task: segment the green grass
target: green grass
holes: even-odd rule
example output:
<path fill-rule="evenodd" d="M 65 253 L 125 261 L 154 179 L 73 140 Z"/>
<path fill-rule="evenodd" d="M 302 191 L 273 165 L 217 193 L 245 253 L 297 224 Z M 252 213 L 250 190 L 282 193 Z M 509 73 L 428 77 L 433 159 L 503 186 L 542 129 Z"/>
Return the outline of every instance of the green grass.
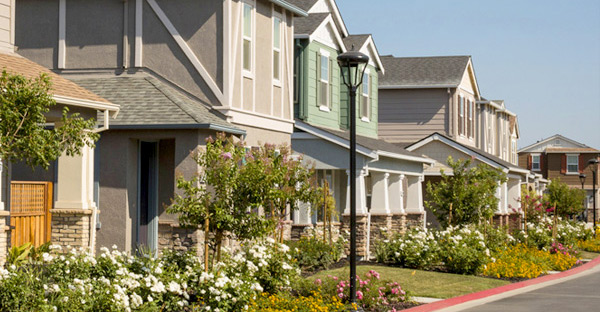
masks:
<path fill-rule="evenodd" d="M 585 251 L 580 251 L 579 258 L 584 259 L 593 259 L 599 256 L 600 256 L 600 253 L 589 252 Z"/>
<path fill-rule="evenodd" d="M 401 287 L 412 296 L 439 298 L 449 298 L 480 291 L 505 285 L 511 283 L 507 281 L 474 276 L 445 273 L 381 266 L 357 266 L 358 276 L 362 276 L 367 272 L 372 269 L 380 273 L 382 279 L 400 283 Z M 348 280 L 349 272 L 349 267 L 344 268 L 322 271 L 310 277 L 310 279 L 325 278 L 329 275 L 337 276 Z"/>

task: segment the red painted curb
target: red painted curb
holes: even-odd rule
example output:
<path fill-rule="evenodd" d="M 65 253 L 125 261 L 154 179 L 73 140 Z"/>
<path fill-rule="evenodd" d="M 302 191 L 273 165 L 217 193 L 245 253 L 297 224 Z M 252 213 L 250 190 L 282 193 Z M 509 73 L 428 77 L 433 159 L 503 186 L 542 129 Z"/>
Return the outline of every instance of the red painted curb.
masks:
<path fill-rule="evenodd" d="M 483 298 L 528 286 L 550 281 L 569 276 L 591 269 L 600 263 L 600 256 L 591 261 L 575 268 L 555 274 L 547 275 L 537 278 L 510 284 L 478 292 L 460 296 L 439 301 L 414 307 L 402 311 L 411 312 L 427 312 L 449 307 L 466 302 Z"/>

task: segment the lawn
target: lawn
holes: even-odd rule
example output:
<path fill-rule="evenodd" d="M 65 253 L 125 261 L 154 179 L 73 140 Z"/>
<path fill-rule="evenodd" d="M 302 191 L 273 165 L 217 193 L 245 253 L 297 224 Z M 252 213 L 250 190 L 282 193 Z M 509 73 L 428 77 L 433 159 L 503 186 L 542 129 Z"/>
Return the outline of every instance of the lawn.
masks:
<path fill-rule="evenodd" d="M 600 253 L 589 252 L 585 251 L 580 251 L 579 258 L 584 259 L 593 259 L 599 256 L 600 256 Z"/>
<path fill-rule="evenodd" d="M 357 267 L 358 276 L 362 276 L 370 270 L 374 270 L 380 273 L 382 279 L 400 283 L 403 289 L 409 292 L 411 296 L 439 298 L 449 298 L 480 291 L 505 285 L 511 282 L 489 278 L 473 276 L 408 269 L 391 267 L 362 265 Z M 322 271 L 310 277 L 310 279 L 325 278 L 329 275 L 337 276 L 348 280 L 349 272 L 349 268 L 345 267 L 331 270 Z"/>

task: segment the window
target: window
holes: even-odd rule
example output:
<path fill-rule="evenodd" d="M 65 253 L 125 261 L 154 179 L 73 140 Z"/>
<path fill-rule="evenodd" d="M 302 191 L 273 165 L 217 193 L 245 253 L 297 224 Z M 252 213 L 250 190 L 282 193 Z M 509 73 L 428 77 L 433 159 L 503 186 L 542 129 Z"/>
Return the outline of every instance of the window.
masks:
<path fill-rule="evenodd" d="M 531 169 L 537 171 L 541 170 L 540 169 L 540 155 L 532 155 Z"/>
<path fill-rule="evenodd" d="M 516 164 L 517 164 L 517 143 L 515 139 L 513 139 L 515 138 L 511 139 L 511 163 Z"/>
<path fill-rule="evenodd" d="M 325 53 L 325 51 L 321 51 L 318 57 L 319 63 L 319 74 L 318 79 L 319 87 L 318 85 L 319 91 L 319 106 L 323 108 L 330 109 L 329 96 L 329 88 L 330 84 L 329 83 L 330 77 L 329 54 Z"/>
<path fill-rule="evenodd" d="M 464 108 L 465 102 L 464 104 L 464 99 L 461 95 L 460 97 L 459 108 L 459 120 L 458 124 L 459 128 L 459 135 L 463 135 L 465 134 L 464 127 L 464 114 L 465 106 Z"/>
<path fill-rule="evenodd" d="M 493 138 L 493 110 L 490 108 L 488 108 L 488 119 L 487 123 L 488 131 L 487 139 L 488 147 L 488 152 L 492 154 L 493 154 L 494 139 Z"/>
<path fill-rule="evenodd" d="M 243 6 L 243 69 L 249 72 L 253 70 L 252 66 L 253 48 L 253 11 L 253 6 L 248 3 L 244 3 Z"/>
<path fill-rule="evenodd" d="M 467 105 L 468 115 L 467 113 L 468 118 L 467 127 L 468 137 L 471 138 L 473 137 L 473 102 L 469 100 L 467 100 Z"/>
<path fill-rule="evenodd" d="M 281 65 L 280 67 L 281 61 L 281 25 L 282 25 L 280 17 L 274 16 L 273 19 L 273 79 L 277 82 L 279 82 L 281 78 Z"/>
<path fill-rule="evenodd" d="M 369 100 L 370 82 L 369 75 L 366 71 L 363 75 L 362 88 L 361 86 L 362 93 L 361 112 L 361 118 L 364 120 L 369 120 L 370 118 L 370 98 Z"/>
<path fill-rule="evenodd" d="M 579 164 L 579 155 L 567 155 L 567 173 L 578 173 L 579 169 L 578 162 Z"/>

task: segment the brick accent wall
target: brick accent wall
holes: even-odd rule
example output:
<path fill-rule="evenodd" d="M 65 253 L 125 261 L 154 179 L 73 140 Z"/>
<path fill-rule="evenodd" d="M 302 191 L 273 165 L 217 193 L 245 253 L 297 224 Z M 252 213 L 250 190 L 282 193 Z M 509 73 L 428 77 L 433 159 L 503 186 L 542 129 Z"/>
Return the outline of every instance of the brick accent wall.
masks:
<path fill-rule="evenodd" d="M 91 211 L 89 210 L 73 209 L 51 209 L 52 216 L 51 227 L 51 243 L 64 247 L 72 247 L 77 248 L 90 246 L 90 223 Z"/>

